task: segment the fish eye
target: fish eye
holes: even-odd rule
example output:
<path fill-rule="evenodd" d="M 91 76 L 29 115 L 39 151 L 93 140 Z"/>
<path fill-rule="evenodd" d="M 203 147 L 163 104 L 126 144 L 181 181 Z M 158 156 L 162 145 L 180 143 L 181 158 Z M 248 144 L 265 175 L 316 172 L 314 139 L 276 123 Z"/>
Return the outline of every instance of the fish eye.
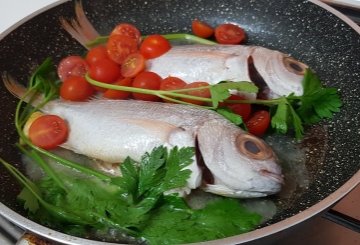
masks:
<path fill-rule="evenodd" d="M 298 75 L 304 75 L 307 68 L 308 67 L 304 64 L 298 61 L 291 57 L 287 56 L 283 58 L 283 62 L 285 66 L 288 71 L 294 73 Z"/>
<path fill-rule="evenodd" d="M 254 136 L 247 134 L 241 134 L 237 136 L 236 141 L 236 145 L 240 153 L 244 154 L 250 158 L 258 160 L 264 160 L 269 159 L 274 157 L 274 155 L 272 149 L 268 146 L 260 139 L 259 139 Z"/>

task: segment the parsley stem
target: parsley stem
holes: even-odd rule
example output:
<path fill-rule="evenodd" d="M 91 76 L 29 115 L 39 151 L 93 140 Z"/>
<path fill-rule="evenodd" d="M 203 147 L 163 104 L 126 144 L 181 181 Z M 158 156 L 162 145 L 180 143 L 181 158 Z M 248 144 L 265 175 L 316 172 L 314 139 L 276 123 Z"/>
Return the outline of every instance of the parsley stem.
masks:
<path fill-rule="evenodd" d="M 216 42 L 206 39 L 198 37 L 197 36 L 185 33 L 172 33 L 170 34 L 163 34 L 162 36 L 168 40 L 170 41 L 181 40 L 185 40 L 200 44 L 212 45 L 217 44 Z M 87 48 L 91 48 L 97 46 L 97 45 L 106 43 L 108 41 L 109 37 L 108 35 L 104 36 L 100 36 L 93 40 L 85 44 Z M 148 36 L 143 34 L 142 39 L 144 39 Z"/>
<path fill-rule="evenodd" d="M 162 90 L 154 90 L 124 86 L 109 84 L 97 81 L 93 79 L 87 74 L 86 73 L 85 77 L 88 82 L 96 86 L 108 89 L 119 90 L 128 92 L 141 93 L 146 94 L 155 95 L 159 97 L 167 96 L 167 98 L 171 96 L 172 97 L 184 98 L 201 101 L 208 102 L 212 102 L 212 98 L 207 98 L 180 93 L 179 92 L 179 91 L 184 92 L 193 91 L 205 88 L 207 88 L 210 86 L 206 86 L 197 88 L 193 88 L 177 90 L 170 91 Z M 185 104 L 190 104 L 180 100 L 172 99 L 172 101 Z"/>

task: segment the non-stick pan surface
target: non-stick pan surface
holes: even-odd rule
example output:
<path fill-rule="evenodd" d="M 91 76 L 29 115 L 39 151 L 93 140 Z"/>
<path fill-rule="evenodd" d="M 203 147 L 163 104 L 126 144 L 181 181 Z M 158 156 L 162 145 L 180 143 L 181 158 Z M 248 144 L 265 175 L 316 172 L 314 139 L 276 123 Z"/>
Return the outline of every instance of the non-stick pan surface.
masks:
<path fill-rule="evenodd" d="M 360 104 L 359 100 L 360 84 L 360 37 L 359 33 L 335 15 L 314 3 L 300 0 L 259 0 L 255 1 L 245 0 L 154 0 L 150 1 L 134 0 L 113 0 L 87 1 L 83 0 L 83 4 L 89 18 L 101 34 L 108 34 L 117 22 L 132 22 L 144 33 L 165 33 L 190 32 L 191 20 L 195 18 L 205 20 L 213 26 L 226 22 L 236 23 L 244 27 L 248 36 L 246 45 L 259 45 L 287 53 L 309 65 L 319 76 L 325 85 L 338 88 L 344 104 L 340 111 L 331 121 L 327 121 L 316 127 L 308 128 L 308 137 L 300 144 L 306 151 L 306 170 L 309 176 L 309 183 L 305 187 L 296 189 L 294 193 L 286 198 L 277 196 L 269 198 L 279 205 L 278 213 L 265 225 L 272 225 L 295 215 L 318 203 L 306 217 L 310 217 L 328 206 L 329 202 L 323 206 L 318 204 L 346 183 L 347 187 L 333 197 L 333 203 L 359 182 L 360 154 Z M 74 17 L 74 2 L 66 2 L 34 17 L 5 36 L 0 41 L 0 72 L 7 71 L 19 81 L 25 82 L 35 67 L 47 57 L 52 57 L 55 62 L 70 54 L 82 54 L 86 51 L 60 27 L 59 16 Z M 0 156 L 21 168 L 19 151 L 14 147 L 17 137 L 13 122 L 15 108 L 17 101 L 0 83 L 1 112 L 0 121 Z M 0 199 L 1 203 L 18 213 L 24 214 L 16 200 L 16 195 L 20 192 L 20 187 L 4 168 L 0 166 Z M 242 241 L 240 235 L 237 241 Z M 5 210 L 0 210 L 5 215 Z M 293 223 L 297 223 L 303 217 Z"/>

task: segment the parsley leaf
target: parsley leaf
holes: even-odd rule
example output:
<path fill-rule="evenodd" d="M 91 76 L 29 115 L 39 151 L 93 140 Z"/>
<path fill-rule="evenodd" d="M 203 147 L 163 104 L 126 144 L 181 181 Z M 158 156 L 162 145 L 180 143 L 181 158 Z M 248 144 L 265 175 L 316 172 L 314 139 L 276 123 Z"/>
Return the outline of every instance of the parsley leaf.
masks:
<path fill-rule="evenodd" d="M 172 197 L 172 200 L 167 199 L 165 203 L 155 211 L 148 223 L 140 234 L 147 239 L 150 244 L 177 244 L 190 243 L 211 240 L 239 234 L 243 233 L 255 228 L 261 220 L 261 216 L 257 214 L 249 212 L 240 204 L 238 200 L 227 198 L 221 198 L 209 202 L 204 208 L 196 210 L 191 210 L 184 202 L 182 198 Z"/>
<path fill-rule="evenodd" d="M 38 201 L 31 191 L 30 192 L 28 188 L 23 188 L 23 189 L 19 195 L 16 197 L 19 199 L 23 201 L 24 201 L 24 207 L 25 209 L 31 211 L 29 212 L 35 213 L 39 208 L 39 203 Z M 36 187 L 34 184 L 33 188 L 35 189 Z"/>
<path fill-rule="evenodd" d="M 283 97 L 281 102 L 277 105 L 277 108 L 275 113 L 272 117 L 271 120 L 271 124 L 272 128 L 274 128 L 277 133 L 280 133 L 285 134 L 288 130 L 288 126 L 289 108 L 289 104 L 285 97 Z"/>
<path fill-rule="evenodd" d="M 236 90 L 245 92 L 250 93 L 257 93 L 258 89 L 253 83 L 244 81 L 241 81 L 237 82 L 221 82 L 217 84 L 211 86 L 210 89 L 211 96 L 213 107 L 217 109 L 219 102 L 222 102 L 230 96 L 230 90 Z"/>
<path fill-rule="evenodd" d="M 231 111 L 231 109 L 227 108 L 219 108 L 215 111 L 236 125 L 241 125 L 243 124 L 243 120 L 241 116 Z"/>

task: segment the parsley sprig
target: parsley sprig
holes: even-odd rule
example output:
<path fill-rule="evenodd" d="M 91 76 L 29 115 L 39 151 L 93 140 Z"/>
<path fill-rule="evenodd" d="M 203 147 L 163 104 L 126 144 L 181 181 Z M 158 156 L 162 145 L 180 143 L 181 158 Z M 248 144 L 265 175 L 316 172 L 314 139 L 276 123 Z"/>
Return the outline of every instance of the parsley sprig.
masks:
<path fill-rule="evenodd" d="M 229 109 L 219 107 L 219 102 L 236 103 L 244 103 L 261 105 L 269 107 L 272 113 L 271 126 L 277 133 L 286 134 L 290 129 L 294 130 L 296 139 L 302 139 L 304 132 L 304 126 L 317 123 L 323 119 L 331 118 L 335 112 L 339 112 L 342 103 L 340 97 L 335 88 L 327 88 L 322 85 L 317 75 L 309 69 L 307 69 L 302 82 L 304 91 L 302 96 L 297 96 L 293 94 L 275 99 L 264 100 L 226 100 L 230 97 L 230 90 L 235 90 L 250 93 L 258 93 L 258 88 L 253 84 L 246 81 L 240 81 L 236 82 L 230 81 L 223 81 L 217 84 L 195 88 L 174 90 L 170 91 L 142 89 L 103 83 L 95 80 L 86 75 L 87 81 L 92 84 L 103 88 L 155 95 L 161 98 L 174 102 L 184 104 L 190 104 L 181 100 L 183 98 L 202 101 L 209 103 L 204 108 L 215 110 L 231 121 L 238 125 L 243 123 L 242 119 L 236 114 L 232 113 Z M 186 94 L 187 92 L 202 89 L 210 89 L 211 97 L 205 98 Z"/>

